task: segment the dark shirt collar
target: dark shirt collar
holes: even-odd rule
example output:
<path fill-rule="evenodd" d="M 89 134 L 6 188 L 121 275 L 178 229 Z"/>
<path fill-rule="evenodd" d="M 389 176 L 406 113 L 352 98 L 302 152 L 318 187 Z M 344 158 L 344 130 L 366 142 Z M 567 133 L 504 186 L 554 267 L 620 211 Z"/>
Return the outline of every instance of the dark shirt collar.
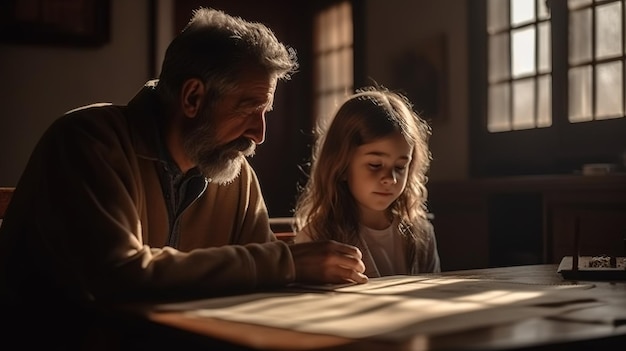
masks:
<path fill-rule="evenodd" d="M 163 112 L 165 107 L 159 98 L 156 92 L 156 85 L 155 81 L 148 81 L 127 105 L 127 110 L 128 121 L 135 149 L 138 157 L 153 160 L 158 160 L 161 140 L 159 129 L 165 119 Z"/>
<path fill-rule="evenodd" d="M 170 226 L 170 231 L 166 245 L 177 247 L 180 240 L 180 225 L 179 218 L 183 211 L 205 192 L 208 181 L 195 166 L 184 174 L 171 156 L 166 145 L 163 131 L 165 123 L 165 114 L 166 108 L 160 99 L 156 91 L 157 81 L 148 81 L 127 106 L 128 121 L 135 149 L 138 157 L 155 161 L 157 165 L 156 169 L 159 176 L 164 197 L 168 211 Z"/>
<path fill-rule="evenodd" d="M 165 170 L 170 176 L 177 189 L 182 179 L 201 175 L 200 171 L 195 167 L 187 172 L 186 177 L 171 156 L 166 146 L 164 136 L 162 131 L 165 123 L 165 117 L 164 112 L 166 108 L 160 99 L 156 91 L 156 86 L 159 80 L 150 80 L 142 88 L 128 104 L 127 107 L 129 111 L 129 123 L 131 127 L 135 145 L 137 151 L 138 157 L 149 159 L 160 162 Z"/>

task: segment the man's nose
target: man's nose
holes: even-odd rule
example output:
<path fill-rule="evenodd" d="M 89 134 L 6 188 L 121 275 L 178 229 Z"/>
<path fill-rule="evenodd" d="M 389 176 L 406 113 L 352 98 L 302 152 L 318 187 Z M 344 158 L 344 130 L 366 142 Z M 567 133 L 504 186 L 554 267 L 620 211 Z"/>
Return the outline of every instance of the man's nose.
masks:
<path fill-rule="evenodd" d="M 265 112 L 260 112 L 250 117 L 247 128 L 243 136 L 251 140 L 257 144 L 261 144 L 265 141 L 266 125 L 266 121 Z"/>

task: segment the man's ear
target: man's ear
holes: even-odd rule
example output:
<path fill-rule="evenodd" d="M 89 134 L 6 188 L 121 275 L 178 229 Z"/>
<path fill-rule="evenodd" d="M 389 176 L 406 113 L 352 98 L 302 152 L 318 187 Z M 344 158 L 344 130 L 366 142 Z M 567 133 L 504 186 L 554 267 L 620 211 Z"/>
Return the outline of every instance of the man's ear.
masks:
<path fill-rule="evenodd" d="M 195 118 L 200 110 L 205 94 L 205 88 L 204 84 L 200 79 L 196 78 L 192 78 L 185 81 L 181 89 L 181 107 L 182 111 L 186 117 L 191 118 Z"/>

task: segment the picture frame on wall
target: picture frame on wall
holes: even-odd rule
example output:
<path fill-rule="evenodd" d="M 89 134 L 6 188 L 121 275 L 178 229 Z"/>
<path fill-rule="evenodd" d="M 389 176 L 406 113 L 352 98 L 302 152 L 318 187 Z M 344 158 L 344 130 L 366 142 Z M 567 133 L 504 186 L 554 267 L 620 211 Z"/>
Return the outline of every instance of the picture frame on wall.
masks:
<path fill-rule="evenodd" d="M 408 47 L 393 58 L 393 63 L 389 66 L 393 67 L 393 85 L 405 94 L 414 105 L 415 110 L 425 119 L 431 123 L 444 123 L 447 118 L 448 90 L 448 81 L 447 62 L 448 58 L 447 39 L 445 33 L 440 33 L 424 38 L 417 43 Z"/>
<path fill-rule="evenodd" d="M 95 47 L 100 46 L 109 41 L 110 19 L 110 0 L 2 0 L 0 4 L 0 41 L 4 43 L 17 44 L 28 44 L 58 46 Z"/>

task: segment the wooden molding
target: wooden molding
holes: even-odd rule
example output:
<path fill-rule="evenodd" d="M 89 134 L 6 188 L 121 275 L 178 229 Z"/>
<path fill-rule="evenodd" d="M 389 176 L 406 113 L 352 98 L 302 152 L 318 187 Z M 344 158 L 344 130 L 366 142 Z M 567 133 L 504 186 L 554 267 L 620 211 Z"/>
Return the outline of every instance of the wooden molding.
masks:
<path fill-rule="evenodd" d="M 0 187 L 0 218 L 3 218 L 6 210 L 12 197 L 15 188 L 13 187 Z"/>

